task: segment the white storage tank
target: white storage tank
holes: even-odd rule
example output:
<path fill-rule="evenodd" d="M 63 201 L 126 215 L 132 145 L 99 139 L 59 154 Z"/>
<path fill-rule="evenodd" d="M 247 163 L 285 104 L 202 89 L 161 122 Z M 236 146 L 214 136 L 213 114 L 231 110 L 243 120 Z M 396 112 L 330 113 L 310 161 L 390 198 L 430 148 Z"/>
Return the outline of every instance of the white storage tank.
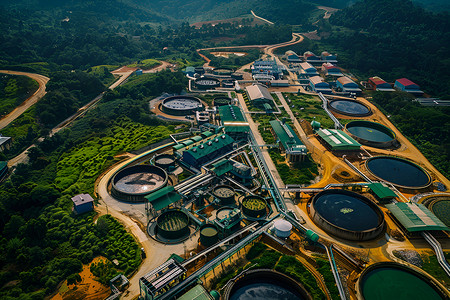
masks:
<path fill-rule="evenodd" d="M 275 232 L 276 236 L 280 238 L 285 238 L 289 237 L 291 233 L 292 225 L 291 223 L 283 219 L 279 219 L 274 222 Z"/>

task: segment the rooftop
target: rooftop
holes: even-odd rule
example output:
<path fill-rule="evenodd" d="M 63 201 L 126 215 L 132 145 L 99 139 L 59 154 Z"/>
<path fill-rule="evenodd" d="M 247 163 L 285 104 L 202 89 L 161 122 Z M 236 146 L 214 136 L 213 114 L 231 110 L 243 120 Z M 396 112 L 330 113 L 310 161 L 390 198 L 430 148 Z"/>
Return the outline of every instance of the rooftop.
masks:
<path fill-rule="evenodd" d="M 359 150 L 362 144 L 360 144 L 344 132 L 340 130 L 330 129 L 320 129 L 317 133 L 325 142 L 331 146 L 333 150 Z"/>
<path fill-rule="evenodd" d="M 273 120 L 269 122 L 278 138 L 287 152 L 295 152 L 298 154 L 302 154 L 307 155 L 307 149 L 305 145 L 301 141 L 293 130 L 289 125 L 278 120 Z"/>
<path fill-rule="evenodd" d="M 368 185 L 368 186 L 377 197 L 381 199 L 389 199 L 397 197 L 397 196 L 394 191 L 392 191 L 389 187 L 382 183 L 372 183 Z"/>
<path fill-rule="evenodd" d="M 395 217 L 409 232 L 413 232 L 435 230 L 441 230 L 450 231 L 450 229 L 441 221 L 429 210 L 422 204 L 412 203 L 400 203 L 389 204 L 385 206 Z"/>
<path fill-rule="evenodd" d="M 95 200 L 88 194 L 80 194 L 71 198 L 73 202 L 74 206 L 76 206 L 83 205 L 83 204 L 92 202 Z"/>
<path fill-rule="evenodd" d="M 182 197 L 174 191 L 174 187 L 172 186 L 166 186 L 152 193 L 145 197 L 152 205 L 155 210 L 158 211 L 180 200 L 181 200 Z"/>
<path fill-rule="evenodd" d="M 315 77 L 310 77 L 309 79 L 312 84 L 315 85 L 319 83 L 320 83 L 324 82 L 323 78 L 319 76 L 313 76 Z"/>
<path fill-rule="evenodd" d="M 199 145 L 187 151 L 195 160 L 213 153 L 221 148 L 231 144 L 234 142 L 234 139 L 227 135 L 228 134 L 224 134 L 219 136 L 212 140 L 202 143 Z"/>
<path fill-rule="evenodd" d="M 306 62 L 302 62 L 301 64 L 300 62 L 300 67 L 304 70 L 312 69 L 316 70 L 315 69 L 310 63 Z"/>
<path fill-rule="evenodd" d="M 403 78 L 395 80 L 404 86 L 408 86 L 413 85 L 420 86 L 410 80 L 406 78 Z"/>
<path fill-rule="evenodd" d="M 179 296 L 178 300 L 211 300 L 212 298 L 206 290 L 202 285 L 198 284 L 180 297 Z"/>
<path fill-rule="evenodd" d="M 337 81 L 339 81 L 342 85 L 351 84 L 355 85 L 356 83 L 348 77 L 346 76 L 342 76 L 337 79 Z"/>
<path fill-rule="evenodd" d="M 259 84 L 255 84 L 253 85 L 245 87 L 251 101 L 259 99 L 267 99 L 273 101 L 273 98 L 267 88 Z"/>
<path fill-rule="evenodd" d="M 230 161 L 229 160 L 224 158 L 213 164 L 212 165 L 211 171 L 213 171 L 217 176 L 221 176 L 226 173 L 232 170 L 233 167 Z"/>
<path fill-rule="evenodd" d="M 375 76 L 368 79 L 373 82 L 373 83 L 377 85 L 381 84 L 385 84 L 387 82 L 385 81 L 379 77 L 377 76 Z"/>
<path fill-rule="evenodd" d="M 227 122 L 246 122 L 246 121 L 239 107 L 232 105 L 223 105 L 225 106 L 221 106 L 218 108 L 222 123 Z"/>

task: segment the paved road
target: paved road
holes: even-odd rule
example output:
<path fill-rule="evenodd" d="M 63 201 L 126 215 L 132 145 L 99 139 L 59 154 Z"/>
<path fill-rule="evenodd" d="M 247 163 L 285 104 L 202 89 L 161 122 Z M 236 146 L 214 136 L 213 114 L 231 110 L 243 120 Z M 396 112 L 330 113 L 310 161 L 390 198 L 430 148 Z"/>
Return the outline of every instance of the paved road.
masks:
<path fill-rule="evenodd" d="M 46 93 L 46 84 L 51 79 L 45 76 L 33 73 L 20 72 L 18 71 L 0 70 L 0 73 L 15 75 L 21 75 L 29 77 L 38 82 L 39 86 L 38 90 L 30 97 L 26 100 L 19 106 L 12 111 L 12 112 L 0 119 L 0 129 L 4 128 L 26 111 L 29 108 L 40 100 Z"/>

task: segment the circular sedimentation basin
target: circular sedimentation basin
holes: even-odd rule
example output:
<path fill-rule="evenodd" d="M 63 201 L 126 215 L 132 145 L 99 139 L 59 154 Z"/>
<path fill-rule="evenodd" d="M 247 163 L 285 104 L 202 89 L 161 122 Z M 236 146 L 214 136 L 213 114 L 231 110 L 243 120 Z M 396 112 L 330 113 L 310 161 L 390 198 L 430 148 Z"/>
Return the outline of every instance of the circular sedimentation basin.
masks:
<path fill-rule="evenodd" d="M 358 117 L 362 117 L 371 115 L 372 113 L 371 109 L 360 101 L 339 99 L 340 100 L 333 100 L 328 104 L 331 110 L 343 115 L 353 116 Z"/>
<path fill-rule="evenodd" d="M 382 148 L 391 147 L 396 141 L 396 135 L 392 130 L 385 126 L 381 124 L 375 122 L 363 121 L 352 121 L 347 124 L 346 127 L 351 136 L 364 145 L 372 146 Z"/>
<path fill-rule="evenodd" d="M 149 165 L 136 165 L 121 170 L 115 174 L 112 180 L 112 186 L 111 191 L 114 197 L 126 201 L 137 202 L 144 201 L 143 197 L 167 185 L 168 179 L 167 173 L 160 167 Z"/>
<path fill-rule="evenodd" d="M 312 300 L 312 298 L 303 286 L 291 278 L 283 274 L 272 270 L 262 269 L 260 270 L 255 270 L 247 271 L 234 282 L 226 286 L 223 296 L 223 299 L 230 300 L 267 300 L 272 299 L 295 300 Z"/>
<path fill-rule="evenodd" d="M 379 263 L 371 266 L 362 273 L 359 280 L 359 288 L 364 300 L 377 300 L 381 299 L 386 300 L 437 300 L 448 299 L 433 278 L 424 275 L 408 267 L 395 263 Z"/>
<path fill-rule="evenodd" d="M 310 211 L 314 221 L 324 230 L 331 234 L 345 239 L 361 241 L 373 239 L 378 236 L 384 229 L 384 217 L 382 211 L 371 201 L 367 198 L 359 194 L 343 190 L 335 189 L 331 189 L 320 192 L 313 199 Z"/>
<path fill-rule="evenodd" d="M 189 217 L 183 212 L 179 210 L 169 210 L 160 215 L 157 219 L 157 233 L 163 237 L 169 239 L 177 239 L 189 234 Z"/>
<path fill-rule="evenodd" d="M 170 115 L 181 116 L 186 114 L 191 115 L 195 113 L 195 111 L 202 110 L 203 106 L 200 99 L 196 97 L 190 96 L 173 96 L 167 98 L 162 101 L 161 106 L 163 112 Z"/>
<path fill-rule="evenodd" d="M 431 183 L 431 177 L 426 171 L 416 164 L 410 161 L 396 157 L 382 156 L 375 156 L 366 161 L 366 167 L 371 174 L 379 179 L 393 184 L 399 187 L 410 189 L 418 189 L 428 187 Z"/>
<path fill-rule="evenodd" d="M 446 226 L 450 227 L 450 197 L 443 196 L 441 197 L 437 197 L 437 199 L 432 201 L 428 206 L 428 207 Z"/>

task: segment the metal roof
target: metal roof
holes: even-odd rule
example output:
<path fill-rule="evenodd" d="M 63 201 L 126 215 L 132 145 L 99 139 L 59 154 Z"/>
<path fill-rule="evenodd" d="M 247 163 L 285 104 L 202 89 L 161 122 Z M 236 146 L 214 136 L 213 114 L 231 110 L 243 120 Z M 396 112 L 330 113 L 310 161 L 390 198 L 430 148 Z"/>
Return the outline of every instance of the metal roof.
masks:
<path fill-rule="evenodd" d="M 211 171 L 213 171 L 217 176 L 221 176 L 226 173 L 231 171 L 233 167 L 229 160 L 227 159 L 223 159 L 213 164 L 212 165 Z"/>
<path fill-rule="evenodd" d="M 186 152 L 190 154 L 194 159 L 198 159 L 202 157 L 206 156 L 218 150 L 223 147 L 224 147 L 233 143 L 234 141 L 231 137 L 225 134 L 223 134 L 212 140 L 202 143 L 196 147 L 194 147 Z"/>
<path fill-rule="evenodd" d="M 324 81 L 322 77 L 318 76 L 313 76 L 315 77 L 310 77 L 309 79 L 312 84 L 315 85 L 321 83 L 325 82 Z"/>
<path fill-rule="evenodd" d="M 410 232 L 426 231 L 435 230 L 441 230 L 450 231 L 450 229 L 441 221 L 429 210 L 422 204 L 412 203 L 413 202 L 406 203 L 402 203 L 397 203 L 385 205 L 389 210 L 400 223 Z"/>
<path fill-rule="evenodd" d="M 328 144 L 332 147 L 332 150 L 359 150 L 362 144 L 360 144 L 344 132 L 340 130 L 330 129 L 320 129 L 317 134 Z"/>
<path fill-rule="evenodd" d="M 254 84 L 256 85 L 253 85 L 246 87 L 246 90 L 251 101 L 262 99 L 266 99 L 272 101 L 273 101 L 273 98 L 267 88 L 264 87 L 258 84 Z"/>
<path fill-rule="evenodd" d="M 152 205 L 155 210 L 158 211 L 164 208 L 165 208 L 171 204 L 176 202 L 182 199 L 181 195 L 177 194 L 174 190 L 174 186 L 166 186 L 152 193 L 145 197 Z"/>
<path fill-rule="evenodd" d="M 179 300 L 210 300 L 212 299 L 208 292 L 206 290 L 202 285 L 198 284 L 180 297 L 176 299 Z"/>
<path fill-rule="evenodd" d="M 277 120 L 273 120 L 269 122 L 273 129 L 277 137 L 282 144 L 286 152 L 289 152 L 298 154 L 302 154 L 307 155 L 307 149 L 305 145 L 301 141 L 291 127 L 287 123 L 283 123 Z"/>
<path fill-rule="evenodd" d="M 140 282 L 145 286 L 148 292 L 153 296 L 170 283 L 174 280 L 180 278 L 186 271 L 186 269 L 173 259 L 170 259 L 158 267 L 147 274 L 140 278 Z"/>
<path fill-rule="evenodd" d="M 95 200 L 88 194 L 80 194 L 71 198 L 73 202 L 74 205 L 77 206 L 92 202 Z"/>
<path fill-rule="evenodd" d="M 315 72 L 316 70 L 311 64 L 307 62 L 302 62 L 304 63 L 300 63 L 300 67 L 304 70 L 306 71 L 309 70 L 313 69 Z"/>
<path fill-rule="evenodd" d="M 403 78 L 395 80 L 401 84 L 406 87 L 407 86 L 416 85 L 418 87 L 420 86 L 410 80 L 406 78 Z"/>
<path fill-rule="evenodd" d="M 368 185 L 368 186 L 377 197 L 381 199 L 389 199 L 397 197 L 397 196 L 394 191 L 392 191 L 389 187 L 382 183 L 372 183 Z"/>
<path fill-rule="evenodd" d="M 340 77 L 336 80 L 339 82 L 344 86 L 348 84 L 352 85 L 357 87 L 357 84 L 352 80 L 346 76 L 341 76 L 343 77 Z"/>
<path fill-rule="evenodd" d="M 218 108 L 222 123 L 227 122 L 244 122 L 246 121 L 239 107 L 232 105 L 223 105 L 225 106 L 221 106 Z"/>
<path fill-rule="evenodd" d="M 11 140 L 11 137 L 8 137 L 0 136 L 0 145 L 2 145 L 2 144 L 7 142 L 7 141 Z"/>

